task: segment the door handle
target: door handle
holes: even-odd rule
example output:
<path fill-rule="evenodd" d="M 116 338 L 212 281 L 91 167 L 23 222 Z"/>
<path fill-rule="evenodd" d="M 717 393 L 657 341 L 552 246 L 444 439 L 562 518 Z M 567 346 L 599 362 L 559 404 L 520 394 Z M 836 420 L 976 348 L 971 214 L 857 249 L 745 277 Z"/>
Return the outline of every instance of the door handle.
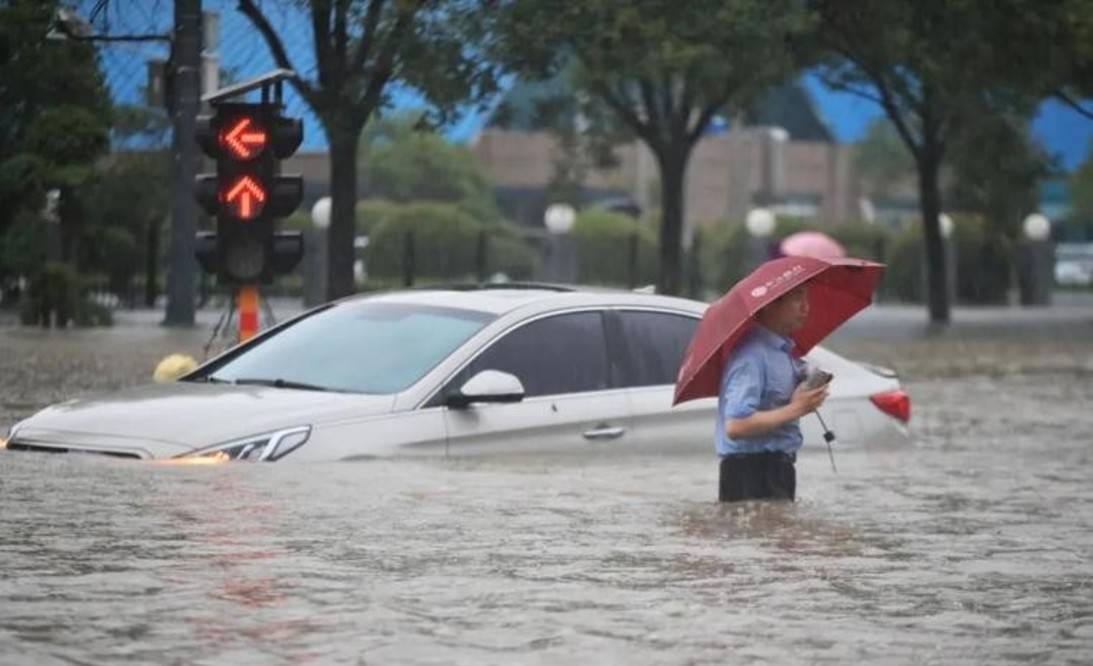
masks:
<path fill-rule="evenodd" d="M 606 424 L 600 424 L 594 428 L 583 433 L 583 437 L 588 440 L 612 440 L 621 437 L 625 432 L 625 428 L 621 427 L 613 427 Z"/>

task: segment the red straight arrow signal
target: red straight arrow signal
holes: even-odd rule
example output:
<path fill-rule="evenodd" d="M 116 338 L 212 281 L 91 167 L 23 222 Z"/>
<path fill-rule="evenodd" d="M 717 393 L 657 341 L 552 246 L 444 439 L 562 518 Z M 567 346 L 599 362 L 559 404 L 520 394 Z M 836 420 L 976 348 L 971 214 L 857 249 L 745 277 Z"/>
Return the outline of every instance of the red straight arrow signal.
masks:
<path fill-rule="evenodd" d="M 237 159 L 248 160 L 259 154 L 265 147 L 267 140 L 267 132 L 257 127 L 252 127 L 252 117 L 244 116 L 228 129 L 220 133 L 220 143 L 225 148 Z"/>
<path fill-rule="evenodd" d="M 237 180 L 224 196 L 223 200 L 229 207 L 233 207 L 236 217 L 245 220 L 250 220 L 257 216 L 263 208 L 266 197 L 266 192 L 256 181 L 249 176 L 244 175 Z"/>

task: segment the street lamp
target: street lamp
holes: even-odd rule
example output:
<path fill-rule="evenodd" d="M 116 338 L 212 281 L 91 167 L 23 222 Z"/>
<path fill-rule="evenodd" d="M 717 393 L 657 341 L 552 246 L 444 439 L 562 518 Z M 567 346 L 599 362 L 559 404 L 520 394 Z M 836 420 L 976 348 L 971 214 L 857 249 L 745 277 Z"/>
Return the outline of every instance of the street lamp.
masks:
<path fill-rule="evenodd" d="M 576 246 L 574 240 L 569 233 L 576 221 L 576 211 L 571 205 L 564 203 L 556 203 L 547 207 L 544 216 L 544 223 L 550 235 L 545 246 L 547 251 L 543 261 L 544 276 L 549 281 L 569 284 L 577 282 L 579 271 Z"/>
<path fill-rule="evenodd" d="M 327 270 L 327 231 L 330 225 L 332 201 L 328 195 L 317 200 L 311 210 L 311 219 L 313 227 L 309 235 L 310 241 L 305 252 L 305 287 L 304 300 L 306 306 L 313 306 L 325 302 L 326 298 Z M 356 278 L 356 263 L 354 263 L 354 272 Z"/>

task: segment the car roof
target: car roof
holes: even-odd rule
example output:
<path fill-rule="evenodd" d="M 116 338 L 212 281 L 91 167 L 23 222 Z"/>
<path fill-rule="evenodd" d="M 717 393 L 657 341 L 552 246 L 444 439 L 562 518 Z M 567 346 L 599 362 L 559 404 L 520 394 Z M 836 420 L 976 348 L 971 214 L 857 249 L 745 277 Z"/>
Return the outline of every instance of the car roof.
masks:
<path fill-rule="evenodd" d="M 539 310 L 572 307 L 627 307 L 672 309 L 700 314 L 708 304 L 699 301 L 669 296 L 604 288 L 541 284 L 464 286 L 401 290 L 350 297 L 349 301 L 374 301 L 441 306 L 488 312 L 500 316 L 525 308 Z"/>

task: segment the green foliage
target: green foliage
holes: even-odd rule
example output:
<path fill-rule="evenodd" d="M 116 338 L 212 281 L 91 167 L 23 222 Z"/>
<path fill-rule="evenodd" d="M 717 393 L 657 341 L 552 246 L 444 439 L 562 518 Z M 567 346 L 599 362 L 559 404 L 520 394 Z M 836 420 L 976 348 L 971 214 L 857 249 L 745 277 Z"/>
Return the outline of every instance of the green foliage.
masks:
<path fill-rule="evenodd" d="M 840 243 L 844 248 L 849 256 L 865 259 L 884 262 L 887 248 L 891 234 L 882 227 L 877 225 L 859 222 L 853 222 L 830 227 L 826 227 L 822 230 Z"/>
<path fill-rule="evenodd" d="M 596 118 L 591 107 L 598 106 L 603 117 L 610 113 L 628 135 L 637 136 L 653 152 L 661 172 L 664 265 L 660 267 L 657 286 L 661 293 L 678 293 L 682 287 L 683 176 L 693 148 L 714 117 L 728 107 L 743 108 L 770 84 L 787 77 L 793 71 L 792 51 L 784 46 L 809 25 L 809 15 L 793 0 L 652 0 L 640 3 L 620 3 L 614 0 L 590 0 L 562 3 L 539 0 L 516 0 L 504 4 L 496 14 L 499 58 L 528 78 L 544 77 L 575 62 L 573 79 L 579 95 L 588 101 L 582 117 Z M 564 196 L 574 179 L 579 180 L 579 170 L 563 164 L 554 186 Z M 575 117 L 568 109 L 560 115 Z"/>
<path fill-rule="evenodd" d="M 748 233 L 743 223 L 731 223 L 727 221 L 718 221 L 717 223 L 704 227 L 702 231 L 702 243 L 699 256 L 701 271 L 707 286 L 718 293 L 723 293 L 729 290 L 734 284 L 747 275 L 751 267 L 748 243 Z"/>
<path fill-rule="evenodd" d="M 110 326 L 114 322 L 109 309 L 88 300 L 85 295 L 86 281 L 76 270 L 67 264 L 46 263 L 31 281 L 20 307 L 21 322 L 25 325 L 65 327 L 71 322 L 78 326 Z"/>
<path fill-rule="evenodd" d="M 992 225 L 982 216 L 955 215 L 953 219 L 953 239 L 956 245 L 957 279 L 957 297 L 959 301 L 971 304 L 1006 304 L 1014 267 L 1014 245 L 1006 236 L 992 229 Z"/>
<path fill-rule="evenodd" d="M 535 267 L 535 255 L 513 232 L 479 223 L 453 203 L 413 203 L 400 207 L 371 229 L 369 246 L 366 251 L 366 266 L 370 279 L 393 280 L 403 277 L 406 246 L 411 233 L 414 250 L 415 279 L 474 280 L 476 276 L 479 236 L 483 233 L 489 233 L 487 271 L 505 270 L 510 277 L 523 279 L 531 275 Z"/>
<path fill-rule="evenodd" d="M 47 241 L 45 224 L 34 214 L 24 211 L 17 217 L 6 233 L 0 236 L 0 279 L 22 275 L 31 275 L 41 267 L 46 255 Z"/>
<path fill-rule="evenodd" d="M 854 170 L 862 177 L 868 194 L 873 197 L 884 197 L 891 196 L 896 186 L 914 179 L 916 174 L 914 159 L 891 121 L 886 118 L 878 118 L 870 126 L 865 137 L 858 143 L 853 161 Z"/>
<path fill-rule="evenodd" d="M 896 234 L 890 243 L 887 266 L 880 289 L 882 297 L 908 303 L 922 303 L 925 299 L 924 246 L 920 225 L 916 224 Z"/>
<path fill-rule="evenodd" d="M 1068 184 L 1072 199 L 1073 217 L 1086 222 L 1093 221 L 1093 145 L 1092 143 L 1085 159 L 1076 171 L 1071 176 Z"/>
<path fill-rule="evenodd" d="M 394 118 L 377 121 L 366 128 L 361 152 L 362 168 L 370 197 L 401 203 L 416 201 L 454 202 L 475 219 L 482 222 L 495 222 L 501 219 L 491 186 L 471 153 L 466 147 L 453 144 L 437 133 L 419 127 L 421 113 L 408 113 Z"/>
<path fill-rule="evenodd" d="M 982 216 L 956 215 L 953 219 L 953 233 L 952 240 L 955 244 L 956 260 L 956 295 L 959 302 L 974 305 L 1004 304 L 1007 300 L 1014 264 L 1014 245 L 1004 235 L 994 232 Z M 921 223 L 917 223 L 895 235 L 891 242 L 888 257 L 888 265 L 882 285 L 882 296 L 905 302 L 921 303 L 925 300 L 924 245 Z"/>
<path fill-rule="evenodd" d="M 1012 115 L 990 114 L 980 118 L 978 122 L 964 128 L 954 140 L 951 148 L 952 182 L 945 199 L 950 209 L 981 212 L 989 229 L 1012 238 L 1018 238 L 1022 220 L 1039 207 L 1039 183 L 1054 173 L 1054 161 L 1031 136 L 1028 119 Z"/>
<path fill-rule="evenodd" d="M 82 182 L 89 175 L 91 162 L 104 152 L 110 115 L 109 99 L 93 44 L 71 40 L 49 41 L 42 39 L 52 26 L 58 5 L 57 0 L 14 0 L 0 4 L 0 166 L 0 233 L 5 232 L 21 210 L 39 210 L 45 190 L 51 187 L 71 187 Z"/>
<path fill-rule="evenodd" d="M 578 216 L 572 231 L 577 243 L 579 267 L 579 279 L 582 283 L 621 286 L 627 286 L 631 280 L 629 260 L 631 244 L 636 237 L 637 249 L 634 282 L 638 286 L 655 282 L 657 275 L 657 238 L 654 231 L 628 216 L 596 208 L 583 210 Z"/>
<path fill-rule="evenodd" d="M 368 236 L 372 230 L 376 228 L 404 208 L 407 204 L 380 199 L 365 199 L 358 202 L 356 208 L 356 234 Z"/>

